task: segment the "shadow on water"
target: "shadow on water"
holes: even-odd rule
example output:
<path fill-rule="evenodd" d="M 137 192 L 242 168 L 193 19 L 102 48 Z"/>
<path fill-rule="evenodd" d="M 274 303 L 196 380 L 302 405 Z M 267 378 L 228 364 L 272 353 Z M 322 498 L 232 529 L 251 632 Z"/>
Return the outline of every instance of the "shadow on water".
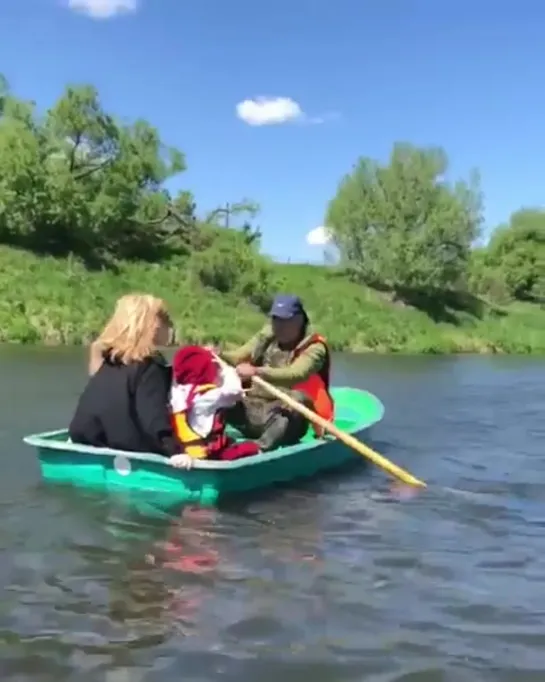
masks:
<path fill-rule="evenodd" d="M 193 620 L 214 583 L 205 577 L 218 566 L 219 554 L 210 535 L 216 512 L 186 507 L 174 514 L 160 518 L 143 514 L 126 499 L 63 486 L 38 485 L 28 492 L 37 503 L 55 511 L 54 518 L 59 520 L 54 543 L 48 549 L 19 550 L 17 559 L 7 569 L 4 590 L 4 607 L 0 613 L 0 669 L 3 679 L 50 679 L 67 680 L 91 670 L 91 679 L 101 679 L 109 671 L 134 669 L 135 656 L 167 643 L 175 632 L 186 636 L 191 633 Z"/>

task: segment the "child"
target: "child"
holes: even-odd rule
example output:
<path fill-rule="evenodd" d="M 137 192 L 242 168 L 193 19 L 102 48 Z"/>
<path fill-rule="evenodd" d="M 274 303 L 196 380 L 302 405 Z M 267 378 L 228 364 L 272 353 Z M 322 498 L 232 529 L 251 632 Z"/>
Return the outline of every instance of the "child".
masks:
<path fill-rule="evenodd" d="M 225 434 L 225 426 L 224 409 L 232 406 L 243 398 L 243 390 L 240 380 L 235 370 L 221 361 L 210 350 L 197 346 L 186 346 L 179 349 L 174 356 L 172 366 L 173 381 L 170 400 L 174 431 L 184 448 L 185 453 L 170 459 L 175 466 L 190 468 L 194 459 L 206 458 L 224 460 L 231 460 L 258 454 L 260 450 L 256 442 L 248 441 L 236 443 Z"/>

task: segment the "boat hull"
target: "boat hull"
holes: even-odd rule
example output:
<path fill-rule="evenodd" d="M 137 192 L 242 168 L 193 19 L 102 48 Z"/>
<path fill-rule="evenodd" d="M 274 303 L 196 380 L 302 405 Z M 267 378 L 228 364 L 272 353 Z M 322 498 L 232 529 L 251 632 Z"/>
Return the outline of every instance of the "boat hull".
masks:
<path fill-rule="evenodd" d="M 143 494 L 148 502 L 162 506 L 181 503 L 196 503 L 207 506 L 216 504 L 222 497 L 316 475 L 321 472 L 337 468 L 361 456 L 334 439 L 315 439 L 310 433 L 300 444 L 230 462 L 196 460 L 191 470 L 177 469 L 171 466 L 168 459 L 151 453 L 132 453 L 102 448 L 86 447 L 69 442 L 67 429 L 24 437 L 24 442 L 36 448 L 43 478 L 48 481 L 102 489 L 119 490 Z M 379 399 L 369 393 L 348 388 L 332 389 L 337 405 L 337 426 L 357 437 L 361 436 L 383 417 L 384 409 Z"/>

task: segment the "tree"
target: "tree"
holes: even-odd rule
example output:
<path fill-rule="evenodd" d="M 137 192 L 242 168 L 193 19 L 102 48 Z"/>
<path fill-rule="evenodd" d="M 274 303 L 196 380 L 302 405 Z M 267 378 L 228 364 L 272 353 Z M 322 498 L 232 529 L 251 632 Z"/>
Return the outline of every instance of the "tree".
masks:
<path fill-rule="evenodd" d="M 39 116 L 34 104 L 16 98 L 9 91 L 6 82 L 0 78 L 0 242 L 52 256 L 76 255 L 89 267 L 117 267 L 119 261 L 131 259 L 160 260 L 172 259 L 174 268 L 185 267 L 185 271 L 197 275 L 203 285 L 244 298 L 263 309 L 268 305 L 277 281 L 271 261 L 259 253 L 259 230 L 252 223 L 259 211 L 257 203 L 245 200 L 217 209 L 203 219 L 199 219 L 195 199 L 190 191 L 181 191 L 173 198 L 165 188 L 166 181 L 186 168 L 181 151 L 164 146 L 155 127 L 141 120 L 129 125 L 120 122 L 102 106 L 97 90 L 93 86 L 68 87 L 53 108 Z M 221 215 L 225 217 L 224 226 L 220 224 Z"/>
<path fill-rule="evenodd" d="M 179 192 L 173 201 L 172 204 L 173 209 L 189 224 L 195 222 L 197 218 L 196 214 L 197 206 L 194 195 L 189 191 L 184 190 Z"/>
<path fill-rule="evenodd" d="M 510 216 L 509 224 L 498 227 L 494 232 L 487 247 L 484 251 L 481 266 L 482 278 L 502 281 L 508 293 L 513 298 L 521 300 L 545 299 L 545 211 L 537 209 L 521 209 Z"/>
<path fill-rule="evenodd" d="M 260 205 L 256 202 L 248 199 L 244 199 L 232 204 L 228 203 L 224 206 L 218 207 L 206 215 L 205 222 L 214 225 L 219 225 L 218 219 L 223 216 L 223 227 L 227 228 L 234 227 L 232 218 L 246 217 L 239 229 L 242 233 L 247 244 L 252 245 L 259 246 L 262 234 L 260 228 L 253 225 L 252 222 L 256 218 L 260 211 Z"/>
<path fill-rule="evenodd" d="M 72 252 L 86 257 L 105 258 L 130 258 L 152 253 L 158 245 L 159 233 L 149 226 L 164 211 L 168 198 L 161 188 L 165 181 L 185 168 L 183 155 L 177 150 L 163 146 L 157 131 L 144 120 L 130 125 L 121 124 L 104 110 L 96 90 L 90 86 L 68 88 L 52 109 L 42 119 L 35 114 L 34 108 L 9 96 L 6 101 L 0 127 L 0 240 L 20 246 L 56 255 Z"/>
<path fill-rule="evenodd" d="M 458 287 L 465 277 L 472 243 L 479 234 L 481 219 L 481 196 L 476 175 L 468 183 L 459 181 L 452 185 L 445 180 L 449 162 L 443 150 L 436 148 L 419 148 L 406 144 L 395 144 L 387 166 L 367 158 L 360 158 L 351 172 L 341 180 L 335 197 L 329 202 L 325 224 L 329 227 L 343 263 L 361 280 L 373 285 L 394 289 L 443 290 Z"/>

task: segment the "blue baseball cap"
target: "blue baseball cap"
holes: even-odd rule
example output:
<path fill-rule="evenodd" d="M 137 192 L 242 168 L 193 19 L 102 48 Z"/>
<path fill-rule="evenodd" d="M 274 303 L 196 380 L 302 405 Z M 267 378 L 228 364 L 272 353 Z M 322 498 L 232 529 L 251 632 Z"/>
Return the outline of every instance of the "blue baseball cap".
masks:
<path fill-rule="evenodd" d="M 307 315 L 302 302 L 298 296 L 292 295 L 281 295 L 276 296 L 271 307 L 269 315 L 280 319 L 290 319 L 299 314 L 303 314 L 306 318 Z"/>

